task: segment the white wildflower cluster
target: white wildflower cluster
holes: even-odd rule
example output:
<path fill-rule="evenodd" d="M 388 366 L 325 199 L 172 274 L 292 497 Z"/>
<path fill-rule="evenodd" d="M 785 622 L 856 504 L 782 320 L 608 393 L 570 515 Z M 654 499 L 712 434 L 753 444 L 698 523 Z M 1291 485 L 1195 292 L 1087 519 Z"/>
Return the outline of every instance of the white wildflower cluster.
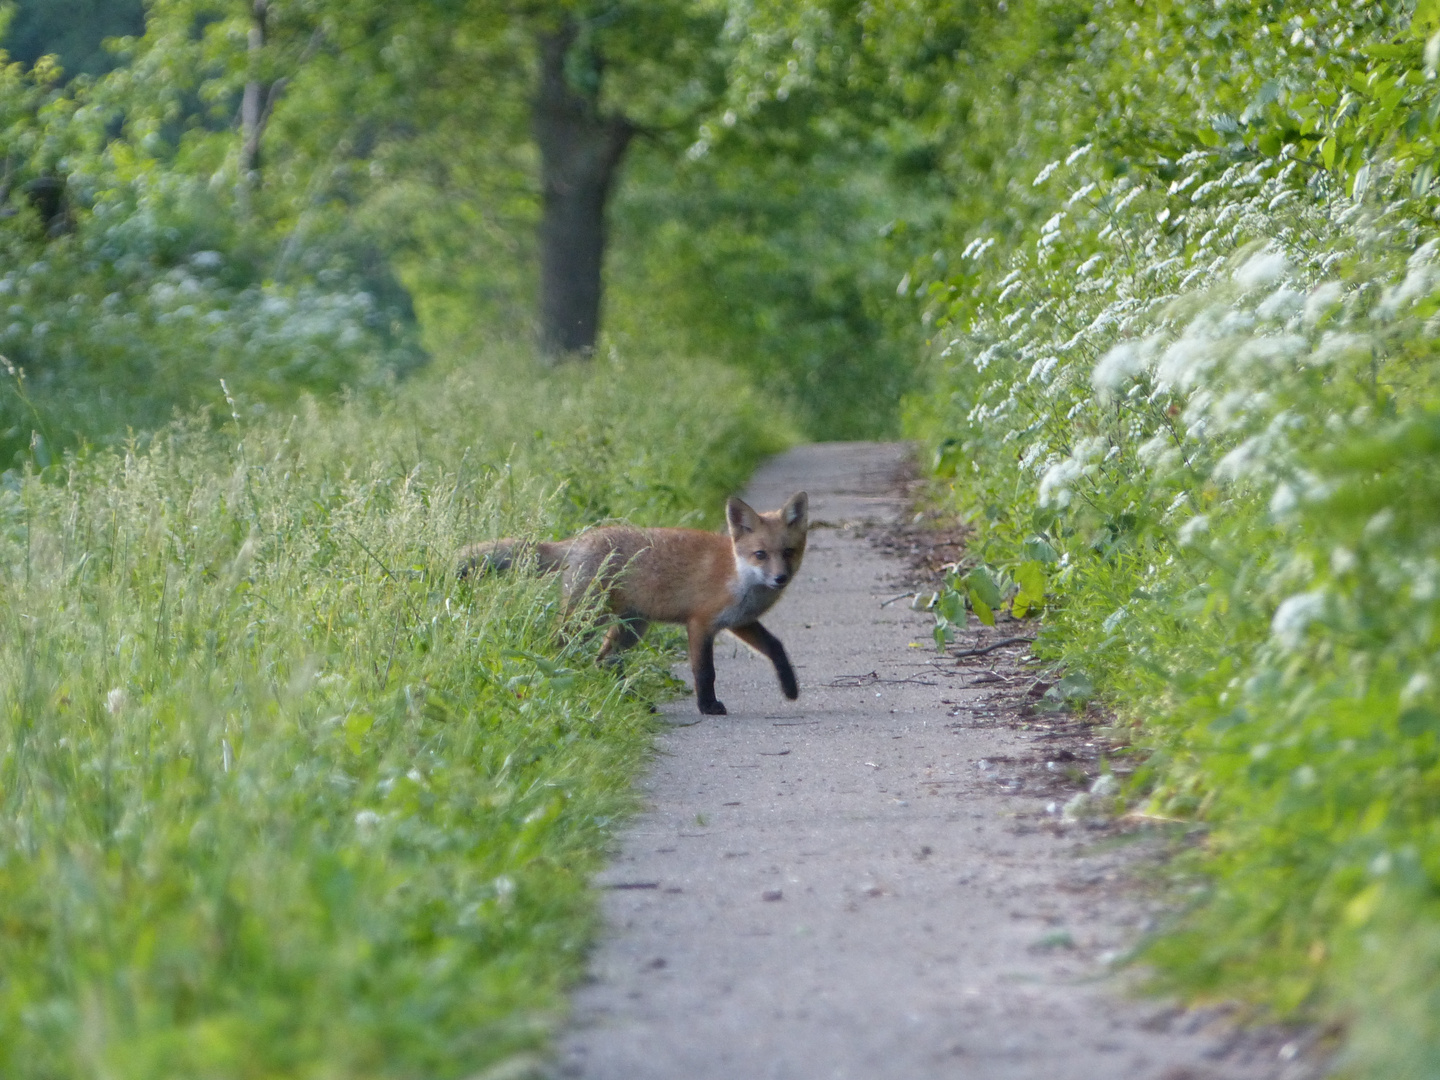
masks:
<path fill-rule="evenodd" d="M 1084 476 L 1084 466 L 1073 458 L 1068 457 L 1056 462 L 1047 469 L 1039 484 L 1039 503 L 1042 507 L 1055 505 L 1064 507 L 1069 504 L 1071 497 L 1071 487 Z"/>
<path fill-rule="evenodd" d="M 48 392 L 72 391 L 110 381 L 122 386 L 128 401 L 152 389 L 159 400 L 175 402 L 207 394 L 223 376 L 252 399 L 290 395 L 300 388 L 326 391 L 385 380 L 396 367 L 412 365 L 416 351 L 394 332 L 393 313 L 381 310 L 371 295 L 337 280 L 323 285 L 324 273 L 304 275 L 298 285 L 245 284 L 255 273 L 213 246 L 197 242 L 185 253 L 186 236 L 169 220 L 167 205 L 197 196 L 174 178 L 165 187 L 137 182 L 132 203 L 101 202 L 94 210 L 94 222 L 75 245 L 0 273 L 0 351 L 25 371 L 32 383 Z M 163 421 L 171 410 L 167 403 L 162 414 L 137 422 Z"/>
<path fill-rule="evenodd" d="M 1309 626 L 1325 617 L 1327 605 L 1326 592 L 1317 590 L 1290 596 L 1281 602 L 1273 617 L 1271 627 L 1272 633 L 1284 649 L 1292 651 L 1297 650 L 1303 645 Z"/>
<path fill-rule="evenodd" d="M 1074 447 L 1070 455 L 1051 464 L 1041 479 L 1039 487 L 1039 501 L 1041 506 L 1066 506 L 1071 502 L 1072 488 L 1083 478 L 1094 476 L 1111 448 L 1107 438 L 1097 435 L 1081 439 Z"/>
<path fill-rule="evenodd" d="M 1242 289 L 1251 290 L 1274 285 L 1290 271 L 1290 262 L 1282 250 L 1272 246 L 1253 255 L 1234 271 L 1233 279 Z"/>
<path fill-rule="evenodd" d="M 1103 400 L 1108 400 L 1120 392 L 1133 379 L 1152 370 L 1154 365 L 1157 337 L 1153 335 L 1144 339 L 1123 341 L 1111 347 L 1104 355 L 1091 373 L 1091 382 Z"/>
<path fill-rule="evenodd" d="M 1054 182 L 1058 202 L 1036 231 L 1037 244 L 1016 246 L 1009 272 L 992 285 L 972 324 L 946 344 L 975 440 L 991 440 L 1032 484 L 1036 505 L 1052 511 L 1103 516 L 1149 514 L 1181 551 L 1225 544 L 1226 517 L 1195 503 L 1202 489 L 1219 499 L 1253 492 L 1273 523 L 1288 524 L 1333 497 L 1338 483 L 1305 463 L 1315 448 L 1369 433 L 1376 424 L 1363 393 L 1349 406 L 1338 408 L 1334 384 L 1364 387 L 1397 326 L 1440 326 L 1440 241 L 1420 243 L 1408 227 L 1349 200 L 1281 199 L 1300 182 L 1289 164 L 1265 174 L 1258 165 L 1232 166 L 1216 176 L 1204 152 L 1178 162 L 1181 171 L 1168 190 L 1127 179 L 1074 175 L 1073 162 L 1048 165 L 1035 182 Z M 1344 615 L 1322 587 L 1303 587 L 1319 569 L 1274 595 L 1273 641 L 1281 649 L 1299 649 L 1316 621 Z M 1440 591 L 1440 573 L 1398 561 L 1388 571 L 1407 590 L 1423 577 Z M 1324 564 L 1333 577 L 1354 572 L 1357 556 L 1349 549 Z M 1408 243 L 1411 256 L 1396 261 L 1392 253 Z"/>
<path fill-rule="evenodd" d="M 187 354 L 186 370 L 193 371 L 198 357 L 220 370 L 274 382 L 331 387 L 365 379 L 381 366 L 380 343 L 373 340 L 374 302 L 365 292 L 335 292 L 307 286 L 285 291 L 270 285 L 231 290 L 184 267 L 174 268 L 147 282 L 142 278 L 98 297 L 61 291 L 73 288 L 73 274 L 38 263 L 0 277 L 0 294 L 24 299 L 8 306 L 8 318 L 0 327 L 0 351 L 17 358 L 38 381 L 65 381 L 67 370 L 78 364 L 124 364 L 126 357 L 151 362 L 172 352 Z"/>

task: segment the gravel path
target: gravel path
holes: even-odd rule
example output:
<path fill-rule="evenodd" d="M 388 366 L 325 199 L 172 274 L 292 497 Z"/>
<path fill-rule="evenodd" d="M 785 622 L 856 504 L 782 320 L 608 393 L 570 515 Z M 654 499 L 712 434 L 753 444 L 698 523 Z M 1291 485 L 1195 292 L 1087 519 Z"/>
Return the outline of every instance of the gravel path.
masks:
<path fill-rule="evenodd" d="M 906 509 L 897 483 L 907 452 L 897 444 L 849 443 L 802 446 L 763 467 L 744 496 L 757 508 L 772 509 L 796 489 L 809 490 L 815 527 L 803 569 L 766 624 L 785 642 L 802 684 L 798 703 L 783 700 L 769 664 L 737 645 L 717 646 L 717 691 L 731 715 L 700 720 L 690 697 L 674 703 L 646 789 L 650 809 L 629 827 L 613 865 L 602 875 L 608 928 L 560 1045 L 559 1074 L 593 1080 L 927 1080 L 934 1077 L 985 1080 L 1277 1080 L 1312 1075 L 1283 1033 L 1238 1034 L 1216 1013 L 1186 1013 L 1122 997 L 1106 962 L 1135 938 L 1147 915 L 1142 894 L 1121 884 L 1144 844 L 1123 844 L 1078 824 L 1062 829 L 1045 806 L 1077 790 L 1063 774 L 1085 758 L 1055 751 L 1054 732 L 1021 725 L 1014 708 L 1035 677 L 1001 654 L 961 669 L 928 649 L 930 619 L 888 599 L 903 591 L 904 566 L 861 535 L 864 525 L 892 521 Z"/>

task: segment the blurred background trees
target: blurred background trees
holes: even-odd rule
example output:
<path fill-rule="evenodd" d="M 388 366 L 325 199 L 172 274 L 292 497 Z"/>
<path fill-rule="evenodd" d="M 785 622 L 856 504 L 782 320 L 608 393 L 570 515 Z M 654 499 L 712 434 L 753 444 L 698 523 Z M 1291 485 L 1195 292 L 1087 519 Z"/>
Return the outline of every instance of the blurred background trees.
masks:
<path fill-rule="evenodd" d="M 377 386 L 421 363 L 425 352 L 497 338 L 537 342 L 543 357 L 587 357 L 602 341 L 660 340 L 743 367 L 818 436 L 893 432 L 899 396 L 914 386 L 916 322 L 893 302 L 894 285 L 914 255 L 908 221 L 937 197 L 921 137 L 874 124 L 906 97 L 888 90 L 882 57 L 870 57 L 852 84 L 760 100 L 744 87 L 767 79 L 744 11 L 709 2 L 659 0 L 601 5 L 445 0 L 403 5 L 325 0 L 171 0 L 100 6 L 29 0 L 14 7 L 4 42 L 15 61 L 7 69 L 5 266 L 26 310 L 0 332 L 0 349 L 29 374 L 30 407 L 8 406 L 5 458 L 28 451 L 37 408 L 51 440 L 98 439 L 163 420 L 173 408 L 218 400 L 218 378 L 260 404 L 306 389 Z"/>
<path fill-rule="evenodd" d="M 115 54 L 104 47 L 105 39 L 143 34 L 145 26 L 144 0 L 51 0 L 51 2 L 12 5 L 13 10 L 4 46 L 13 59 L 32 65 L 45 55 L 64 56 L 67 70 L 73 74 L 102 75 L 120 63 Z"/>

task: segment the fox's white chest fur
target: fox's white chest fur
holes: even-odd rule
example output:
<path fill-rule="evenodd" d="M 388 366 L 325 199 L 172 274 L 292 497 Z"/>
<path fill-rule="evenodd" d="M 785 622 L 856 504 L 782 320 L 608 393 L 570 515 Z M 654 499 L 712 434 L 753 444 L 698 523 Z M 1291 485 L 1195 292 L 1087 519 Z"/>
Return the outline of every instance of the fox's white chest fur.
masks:
<path fill-rule="evenodd" d="M 763 568 L 737 556 L 735 560 L 737 575 L 731 586 L 731 591 L 734 601 L 722 611 L 717 620 L 717 629 L 727 629 L 752 623 L 773 606 L 781 594 L 782 589 L 771 586 Z"/>

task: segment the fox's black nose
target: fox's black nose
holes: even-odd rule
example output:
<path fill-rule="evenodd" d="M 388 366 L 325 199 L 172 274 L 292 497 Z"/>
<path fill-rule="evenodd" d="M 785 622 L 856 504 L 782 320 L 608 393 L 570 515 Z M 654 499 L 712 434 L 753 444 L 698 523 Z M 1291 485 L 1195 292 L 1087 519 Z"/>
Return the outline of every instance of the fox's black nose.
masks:
<path fill-rule="evenodd" d="M 782 573 L 775 576 L 774 582 L 777 587 L 782 586 L 788 582 L 790 575 L 786 573 Z"/>

